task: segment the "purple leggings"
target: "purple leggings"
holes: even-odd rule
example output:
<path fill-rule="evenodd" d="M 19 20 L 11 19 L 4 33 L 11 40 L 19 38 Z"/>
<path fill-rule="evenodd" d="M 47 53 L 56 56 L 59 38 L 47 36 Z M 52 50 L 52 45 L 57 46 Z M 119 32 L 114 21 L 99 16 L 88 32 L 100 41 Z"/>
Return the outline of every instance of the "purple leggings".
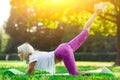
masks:
<path fill-rule="evenodd" d="M 78 74 L 78 73 L 75 62 L 74 53 L 82 44 L 86 39 L 87 38 L 89 34 L 87 30 L 83 30 L 82 32 L 70 41 L 67 43 L 63 43 L 58 46 L 55 50 L 55 57 L 61 61 L 63 60 L 64 63 L 67 69 L 70 74 L 74 75 Z"/>

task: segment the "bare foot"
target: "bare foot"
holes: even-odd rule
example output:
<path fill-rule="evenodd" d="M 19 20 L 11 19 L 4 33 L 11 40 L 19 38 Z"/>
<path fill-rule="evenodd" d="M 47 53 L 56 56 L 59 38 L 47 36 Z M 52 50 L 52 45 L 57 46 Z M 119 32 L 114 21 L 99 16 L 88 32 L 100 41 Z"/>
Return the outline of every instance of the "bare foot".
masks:
<path fill-rule="evenodd" d="M 79 75 L 84 75 L 86 73 L 82 71 L 77 74 Z"/>

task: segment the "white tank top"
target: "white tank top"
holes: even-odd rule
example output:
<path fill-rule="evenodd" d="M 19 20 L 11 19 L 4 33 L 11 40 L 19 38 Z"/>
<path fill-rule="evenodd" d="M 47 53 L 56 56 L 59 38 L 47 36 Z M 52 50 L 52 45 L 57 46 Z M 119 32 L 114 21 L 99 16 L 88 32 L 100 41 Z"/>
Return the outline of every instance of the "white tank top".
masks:
<path fill-rule="evenodd" d="M 55 74 L 55 66 L 54 55 L 54 51 L 49 52 L 37 51 L 35 53 L 29 56 L 29 64 L 35 61 L 36 61 L 35 68 L 36 69 L 42 70 L 48 72 L 52 74 Z"/>

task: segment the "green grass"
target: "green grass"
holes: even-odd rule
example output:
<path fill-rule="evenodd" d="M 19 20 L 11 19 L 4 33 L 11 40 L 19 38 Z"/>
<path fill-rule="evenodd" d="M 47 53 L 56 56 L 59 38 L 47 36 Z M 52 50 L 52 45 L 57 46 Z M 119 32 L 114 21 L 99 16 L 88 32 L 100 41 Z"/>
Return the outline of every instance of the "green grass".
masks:
<path fill-rule="evenodd" d="M 27 75 L 17 75 L 13 76 L 3 75 L 4 72 L 10 68 L 14 68 L 19 70 L 23 72 L 25 72 L 27 69 L 27 65 L 24 63 L 20 61 L 0 61 L 0 80 L 120 80 L 120 67 L 115 67 L 111 66 L 115 63 L 111 62 L 94 62 L 82 61 L 76 62 L 77 66 L 77 68 L 80 72 L 81 71 L 93 70 L 101 68 L 105 66 L 111 70 L 115 75 L 115 77 L 111 77 L 106 75 L 94 76 L 96 75 L 84 76 L 71 76 L 73 75 L 67 76 L 50 76 L 42 75 L 42 76 L 40 75 L 36 76 L 35 74 Z M 65 68 L 63 63 L 59 63 L 58 65 L 57 63 L 56 69 L 56 73 L 67 73 L 67 72 L 66 68 Z M 41 71 L 36 71 L 37 73 L 41 73 Z"/>

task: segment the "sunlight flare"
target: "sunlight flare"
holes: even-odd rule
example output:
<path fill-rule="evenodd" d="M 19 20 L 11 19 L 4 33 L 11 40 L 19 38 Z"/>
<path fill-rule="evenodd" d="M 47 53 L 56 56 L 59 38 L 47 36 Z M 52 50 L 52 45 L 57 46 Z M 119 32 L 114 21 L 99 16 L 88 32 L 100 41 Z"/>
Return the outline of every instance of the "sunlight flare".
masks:
<path fill-rule="evenodd" d="M 0 18 L 1 18 L 0 21 L 0 25 L 1 27 L 4 23 L 4 20 L 5 22 L 8 18 L 10 14 L 10 5 L 9 0 L 0 0 L 0 11 L 1 9 Z"/>

